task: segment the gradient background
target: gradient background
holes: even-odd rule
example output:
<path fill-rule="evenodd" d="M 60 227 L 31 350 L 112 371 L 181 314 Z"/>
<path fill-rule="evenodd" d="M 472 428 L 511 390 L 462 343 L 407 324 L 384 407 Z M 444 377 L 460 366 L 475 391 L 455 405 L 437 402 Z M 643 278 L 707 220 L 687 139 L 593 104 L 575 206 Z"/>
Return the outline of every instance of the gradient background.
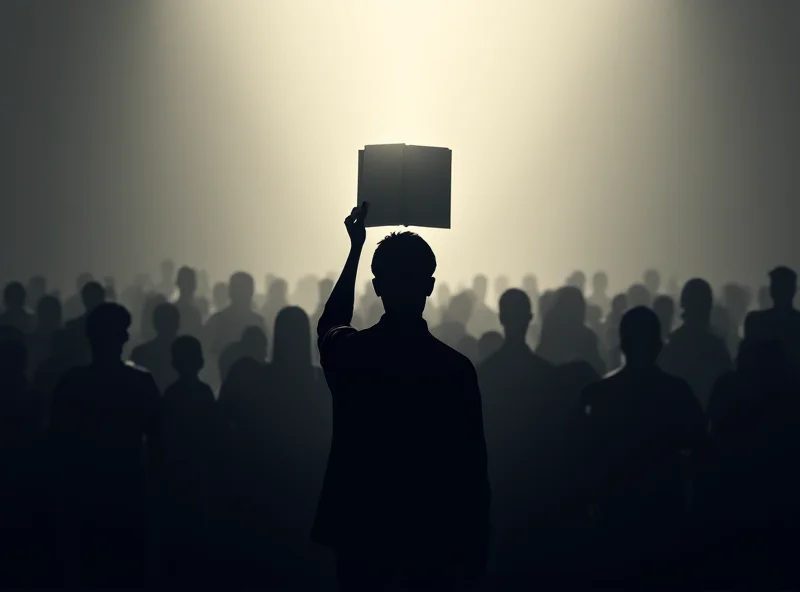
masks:
<path fill-rule="evenodd" d="M 700 274 L 717 283 L 734 278 L 764 284 L 766 269 L 779 263 L 800 266 L 800 162 L 800 68 L 800 2 L 789 0 L 558 0 L 127 0 L 0 0 L 0 221 L 0 279 L 24 278 L 39 272 L 71 288 L 77 271 L 117 275 L 122 281 L 139 270 L 154 271 L 163 257 L 205 268 L 218 278 L 240 268 L 252 272 L 260 283 L 268 270 L 291 279 L 340 268 L 348 246 L 342 220 L 355 200 L 357 150 L 366 143 L 399 142 L 446 146 L 453 150 L 453 230 L 422 230 L 440 258 L 439 279 L 467 281 L 477 271 L 508 274 L 515 282 L 525 272 L 536 272 L 544 286 L 560 282 L 574 269 L 607 269 L 617 289 L 636 279 L 650 265 L 683 279 Z"/>

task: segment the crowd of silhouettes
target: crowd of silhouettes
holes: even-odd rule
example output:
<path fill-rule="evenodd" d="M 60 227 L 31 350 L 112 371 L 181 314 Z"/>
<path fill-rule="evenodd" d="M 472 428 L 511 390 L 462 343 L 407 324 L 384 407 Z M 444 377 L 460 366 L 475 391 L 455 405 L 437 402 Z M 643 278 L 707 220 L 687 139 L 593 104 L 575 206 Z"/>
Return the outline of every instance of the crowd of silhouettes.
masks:
<path fill-rule="evenodd" d="M 0 321 L 0 478 L 3 558 L 0 574 L 3 588 L 98 587 L 106 589 L 218 585 L 229 589 L 320 590 L 382 590 L 397 582 L 413 589 L 452 590 L 481 585 L 493 590 L 655 587 L 779 590 L 800 583 L 795 562 L 800 539 L 800 382 L 800 312 L 793 307 L 798 276 L 786 266 L 772 269 L 766 289 L 730 283 L 716 291 L 703 279 L 665 283 L 654 269 L 621 294 L 610 293 L 608 275 L 573 272 L 560 287 L 545 291 L 530 273 L 515 288 L 508 278 L 477 274 L 467 290 L 435 281 L 436 256 L 421 236 L 407 231 L 386 236 L 372 256 L 372 279 L 359 291 L 356 272 L 364 241 L 366 206 L 346 218 L 351 250 L 339 276 L 302 278 L 295 291 L 287 280 L 270 274 L 261 289 L 247 272 L 214 284 L 206 272 L 164 261 L 157 279 L 142 273 L 126 284 L 82 273 L 63 297 L 43 276 L 5 283 Z"/>

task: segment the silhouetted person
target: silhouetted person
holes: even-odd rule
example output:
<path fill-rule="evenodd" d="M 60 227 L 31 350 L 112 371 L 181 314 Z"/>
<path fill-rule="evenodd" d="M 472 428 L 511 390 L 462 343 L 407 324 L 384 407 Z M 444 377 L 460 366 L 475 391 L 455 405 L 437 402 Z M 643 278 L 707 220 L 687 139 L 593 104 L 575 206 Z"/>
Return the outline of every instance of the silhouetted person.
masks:
<path fill-rule="evenodd" d="M 709 405 L 710 432 L 716 449 L 716 461 L 707 471 L 709 507 L 704 512 L 710 519 L 712 537 L 706 543 L 706 555 L 714 550 L 717 578 L 721 585 L 740 584 L 756 589 L 784 589 L 796 583 L 797 532 L 800 525 L 797 500 L 800 496 L 800 488 L 795 469 L 800 461 L 800 433 L 797 429 L 797 421 L 800 416 L 800 387 L 795 370 L 781 343 L 776 340 L 745 340 L 741 345 L 736 371 L 722 376 L 715 386 Z"/>
<path fill-rule="evenodd" d="M 433 336 L 455 350 L 461 341 L 467 334 L 467 325 L 472 314 L 473 308 L 473 297 L 467 292 L 462 292 L 452 298 L 442 318 L 442 324 L 432 330 Z"/>
<path fill-rule="evenodd" d="M 603 319 L 608 312 L 610 307 L 611 301 L 607 293 L 609 281 L 608 276 L 605 272 L 596 272 L 592 279 L 592 293 L 588 298 L 588 302 L 592 305 L 599 307 L 602 313 Z"/>
<path fill-rule="evenodd" d="M 151 292 L 144 296 L 140 315 L 139 316 L 139 330 L 136 346 L 154 340 L 157 334 L 154 322 L 154 314 L 156 309 L 163 304 L 167 304 L 168 300 L 163 294 Z"/>
<path fill-rule="evenodd" d="M 199 339 L 202 337 L 203 323 L 203 317 L 196 303 L 197 281 L 197 276 L 195 270 L 184 265 L 178 272 L 176 283 L 178 290 L 178 297 L 175 303 L 179 311 L 181 324 L 180 331 L 181 335 L 188 335 Z"/>
<path fill-rule="evenodd" d="M 178 378 L 172 363 L 172 343 L 178 335 L 181 322 L 180 314 L 176 305 L 168 303 L 162 303 L 156 307 L 153 313 L 153 324 L 156 334 L 153 339 L 134 348 L 130 358 L 133 363 L 140 367 L 149 371 L 159 389 L 159 393 L 164 393 L 168 387 Z"/>
<path fill-rule="evenodd" d="M 731 333 L 727 344 L 732 356 L 736 356 L 739 350 L 739 346 L 743 335 L 744 322 L 751 304 L 751 295 L 746 287 L 733 283 L 728 283 L 723 288 L 722 301 L 730 316 L 730 321 Z"/>
<path fill-rule="evenodd" d="M 75 285 L 76 289 L 75 293 L 64 301 L 63 311 L 65 319 L 70 320 L 81 316 L 85 310 L 82 299 L 82 291 L 87 284 L 94 281 L 92 274 L 84 272 L 77 276 Z"/>
<path fill-rule="evenodd" d="M 661 284 L 661 275 L 656 269 L 647 269 L 643 275 L 643 285 L 647 288 L 651 298 L 654 298 L 660 294 Z"/>
<path fill-rule="evenodd" d="M 222 311 L 229 305 L 229 290 L 228 285 L 224 282 L 216 282 L 213 286 L 211 295 L 213 307 L 210 312 L 215 313 Z"/>
<path fill-rule="evenodd" d="M 24 286 L 18 282 L 12 282 L 5 287 L 3 294 L 3 311 L 0 315 L 0 327 L 11 327 L 21 332 L 26 335 L 32 333 L 36 325 L 36 321 L 34 315 L 29 312 L 26 307 L 27 294 Z"/>
<path fill-rule="evenodd" d="M 460 339 L 456 348 L 457 351 L 469 359 L 472 364 L 474 365 L 478 363 L 479 359 L 478 340 L 470 334 L 467 334 Z"/>
<path fill-rule="evenodd" d="M 565 287 L 570 287 L 577 288 L 581 294 L 585 294 L 586 288 L 587 279 L 585 273 L 581 271 L 575 271 L 569 276 L 565 282 Z"/>
<path fill-rule="evenodd" d="M 674 325 L 675 311 L 675 303 L 670 296 L 662 295 L 657 295 L 653 301 L 652 308 L 659 320 L 662 333 L 662 341 L 666 341 L 672 330 Z"/>
<path fill-rule="evenodd" d="M 550 493 L 547 468 L 541 463 L 540 447 L 546 446 L 550 433 L 547 424 L 552 417 L 554 402 L 551 387 L 554 374 L 554 366 L 531 351 L 525 340 L 533 316 L 529 297 L 522 290 L 510 289 L 502 295 L 499 302 L 499 318 L 505 334 L 503 346 L 478 367 L 483 398 L 490 471 L 494 497 L 493 510 L 493 523 L 495 527 L 497 569 L 503 578 L 510 578 L 514 569 L 529 569 L 518 564 L 520 559 L 532 553 L 529 531 L 539 527 L 543 499 Z"/>
<path fill-rule="evenodd" d="M 583 403 L 587 412 L 590 498 L 596 530 L 596 578 L 616 580 L 639 579 L 640 583 L 654 583 L 676 575 L 677 562 L 676 549 L 687 514 L 686 487 L 687 471 L 685 455 L 696 455 L 706 447 L 705 416 L 686 381 L 665 374 L 656 364 L 662 346 L 660 325 L 654 312 L 644 307 L 636 307 L 625 313 L 620 326 L 620 341 L 626 362 L 620 371 L 584 391 Z"/>
<path fill-rule="evenodd" d="M 364 226 L 366 204 L 352 212 L 345 222 L 352 243 L 349 255 L 318 326 L 321 361 L 333 398 L 334 435 L 314 529 L 315 540 L 336 550 L 339 590 L 381 590 L 398 580 L 412 580 L 415 584 L 438 590 L 452 590 L 459 570 L 472 580 L 482 577 L 487 558 L 490 497 L 479 385 L 475 371 L 467 359 L 431 336 L 422 317 L 426 299 L 433 291 L 436 260 L 431 248 L 417 235 L 407 232 L 390 235 L 379 244 L 372 261 L 375 292 L 382 300 L 386 313 L 375 327 L 359 332 L 351 327 L 357 269 L 366 234 Z"/>
<path fill-rule="evenodd" d="M 504 338 L 501 333 L 494 331 L 491 331 L 484 333 L 478 341 L 478 350 L 479 364 L 485 361 L 501 348 L 504 342 Z"/>
<path fill-rule="evenodd" d="M 629 308 L 644 307 L 650 307 L 652 302 L 652 296 L 650 291 L 645 284 L 634 284 L 628 289 L 627 296 L 627 300 Z"/>
<path fill-rule="evenodd" d="M 88 315 L 85 332 L 91 345 L 92 360 L 90 366 L 74 368 L 64 375 L 54 393 L 50 427 L 53 449 L 57 456 L 62 483 L 62 504 L 66 513 L 66 550 L 72 554 L 71 584 L 82 587 L 127 588 L 141 585 L 146 563 L 147 526 L 145 493 L 147 469 L 158 471 L 161 457 L 161 433 L 159 425 L 160 394 L 153 378 L 146 372 L 123 363 L 121 357 L 131 323 L 130 313 L 120 305 L 108 303 L 99 306 Z"/>
<path fill-rule="evenodd" d="M 213 457 L 218 445 L 219 430 L 216 413 L 214 394 L 209 386 L 200 380 L 199 374 L 204 364 L 201 344 L 195 337 L 181 335 L 171 344 L 171 361 L 178 378 L 164 393 L 161 408 L 161 416 L 164 450 L 164 543 L 165 549 L 163 567 L 167 581 L 174 585 L 207 583 L 210 560 L 210 503 Z"/>
<path fill-rule="evenodd" d="M 55 389 L 64 374 L 74 366 L 73 349 L 74 342 L 71 335 L 65 329 L 60 329 L 52 334 L 48 356 L 39 363 L 35 371 L 33 381 L 34 389 L 43 397 L 42 422 L 45 427 L 49 424 L 52 396 Z"/>
<path fill-rule="evenodd" d="M 590 363 L 601 376 L 605 370 L 605 364 L 599 353 L 597 336 L 585 325 L 586 315 L 586 307 L 583 295 L 577 287 L 565 287 L 558 291 L 554 305 L 543 321 L 541 339 L 536 353 L 551 363 L 558 365 L 580 360 Z"/>
<path fill-rule="evenodd" d="M 266 335 L 267 333 L 263 318 L 253 310 L 253 300 L 255 287 L 253 277 L 243 272 L 237 272 L 232 275 L 229 282 L 229 297 L 230 303 L 227 307 L 213 315 L 208 321 L 205 328 L 206 340 L 206 350 L 212 358 L 218 359 L 222 352 L 226 347 L 240 338 L 246 328 L 253 326 L 260 328 Z"/>
<path fill-rule="evenodd" d="M 35 372 L 41 363 L 52 354 L 52 341 L 54 333 L 62 328 L 62 310 L 60 301 L 52 296 L 44 296 L 38 302 L 36 309 L 36 328 L 28 338 L 29 358 L 29 373 Z"/>
<path fill-rule="evenodd" d="M 733 364 L 726 346 L 723 342 L 711 329 L 711 315 L 713 304 L 713 294 L 710 285 L 703 279 L 693 279 L 686 283 L 682 291 L 680 304 L 683 311 L 683 321 L 681 326 L 671 334 L 659 360 L 660 367 L 667 373 L 685 380 L 705 409 L 713 387 L 718 378 L 733 368 Z"/>
<path fill-rule="evenodd" d="M 763 311 L 755 311 L 748 314 L 745 323 L 745 339 L 749 340 L 770 341 L 779 341 L 785 349 L 789 358 L 796 367 L 800 368 L 800 312 L 795 309 L 793 304 L 797 288 L 797 276 L 794 271 L 786 267 L 779 267 L 770 272 L 770 295 L 772 302 L 772 307 Z"/>
<path fill-rule="evenodd" d="M 106 302 L 118 302 L 118 294 L 116 286 L 116 282 L 114 278 L 110 276 L 106 276 L 103 281 L 103 285 L 106 297 Z"/>
<path fill-rule="evenodd" d="M 73 341 L 73 359 L 75 364 L 84 364 L 89 362 L 90 358 L 90 349 L 89 342 L 86 336 L 86 326 L 88 315 L 105 301 L 105 290 L 98 282 L 90 281 L 84 285 L 80 293 L 84 311 L 82 315 L 67 321 L 64 327 L 70 335 Z"/>
<path fill-rule="evenodd" d="M 252 326 L 245 329 L 242 334 L 240 340 L 229 345 L 224 349 L 219 358 L 219 375 L 222 382 L 225 381 L 231 369 L 236 362 L 243 358 L 248 358 L 262 363 L 266 360 L 268 351 L 268 340 L 262 328 Z"/>
<path fill-rule="evenodd" d="M 39 397 L 29 389 L 26 376 L 27 356 L 24 334 L 15 327 L 0 327 L 0 497 L 0 518 L 2 522 L 0 541 L 3 551 L 0 561 L 0 583 L 7 589 L 16 588 L 31 581 L 29 574 L 33 540 L 37 533 L 30 532 L 31 509 L 28 497 L 30 476 L 33 471 L 31 451 L 39 427 L 38 416 Z"/>
<path fill-rule="evenodd" d="M 169 259 L 165 259 L 161 264 L 160 270 L 161 276 L 158 284 L 156 287 L 156 291 L 162 295 L 168 300 L 171 298 L 175 288 L 175 263 Z"/>

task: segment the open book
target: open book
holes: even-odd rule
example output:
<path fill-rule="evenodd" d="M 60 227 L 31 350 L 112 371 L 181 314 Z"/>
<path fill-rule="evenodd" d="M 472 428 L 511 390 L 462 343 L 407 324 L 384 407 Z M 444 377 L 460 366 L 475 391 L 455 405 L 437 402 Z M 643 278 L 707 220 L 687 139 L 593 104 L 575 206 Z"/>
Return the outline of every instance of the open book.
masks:
<path fill-rule="evenodd" d="M 416 146 L 401 144 L 367 145 L 364 150 L 359 150 L 358 169 L 358 192 L 357 205 L 365 201 L 370 202 L 370 210 L 366 222 L 366 227 L 391 226 L 411 226 L 441 228 L 451 228 L 451 173 L 452 151 L 447 148 Z"/>

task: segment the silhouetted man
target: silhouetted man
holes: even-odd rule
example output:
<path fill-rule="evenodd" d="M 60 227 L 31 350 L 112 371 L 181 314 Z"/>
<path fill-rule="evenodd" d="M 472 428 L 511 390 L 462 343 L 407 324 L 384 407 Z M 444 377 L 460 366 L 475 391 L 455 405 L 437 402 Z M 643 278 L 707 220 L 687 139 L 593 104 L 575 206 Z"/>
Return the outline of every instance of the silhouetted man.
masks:
<path fill-rule="evenodd" d="M 477 275 L 473 280 L 471 292 L 474 298 L 473 310 L 466 328 L 470 334 L 474 336 L 479 336 L 488 331 L 498 329 L 496 314 L 487 306 L 486 301 L 488 286 L 488 281 L 485 275 Z"/>
<path fill-rule="evenodd" d="M 179 331 L 181 320 L 177 306 L 169 303 L 162 303 L 156 307 L 153 313 L 153 325 L 157 335 L 151 340 L 134 348 L 131 357 L 131 361 L 138 366 L 150 372 L 161 394 L 179 377 L 172 364 L 171 346 Z"/>
<path fill-rule="evenodd" d="M 62 311 L 61 304 L 58 299 L 52 296 L 44 296 L 38 302 L 36 309 L 36 330 L 28 337 L 29 351 L 29 372 L 35 372 L 39 365 L 52 354 L 52 341 L 54 333 L 61 329 L 62 317 Z"/>
<path fill-rule="evenodd" d="M 237 361 L 243 358 L 249 358 L 262 363 L 266 361 L 268 349 L 268 341 L 266 336 L 261 328 L 253 326 L 245 329 L 240 340 L 227 346 L 220 355 L 219 360 L 219 375 L 222 382 L 226 380 L 231 369 Z"/>
<path fill-rule="evenodd" d="M 21 332 L 26 335 L 32 333 L 36 325 L 35 317 L 26 308 L 26 304 L 27 294 L 24 286 L 18 282 L 12 282 L 5 287 L 3 294 L 4 311 L 0 316 L 0 327 L 11 327 Z"/>
<path fill-rule="evenodd" d="M 64 375 L 54 393 L 50 427 L 53 445 L 63 480 L 63 502 L 71 532 L 66 540 L 79 541 L 79 546 L 70 545 L 68 550 L 76 554 L 77 585 L 116 588 L 136 587 L 141 584 L 145 568 L 147 531 L 145 487 L 148 461 L 151 469 L 158 470 L 161 457 L 161 436 L 159 426 L 160 395 L 151 374 L 123 363 L 121 357 L 131 323 L 130 313 L 120 305 L 107 303 L 99 306 L 89 314 L 86 325 L 92 360 L 90 366 L 74 368 Z"/>
<path fill-rule="evenodd" d="M 197 278 L 195 270 L 184 265 L 178 272 L 176 283 L 179 292 L 177 301 L 175 303 L 179 311 L 181 324 L 180 331 L 182 335 L 189 335 L 194 337 L 200 339 L 202 335 L 203 322 L 201 313 L 197 305 L 195 298 L 197 287 Z"/>
<path fill-rule="evenodd" d="M 592 279 L 592 293 L 588 299 L 589 303 L 600 308 L 601 312 L 601 318 L 604 318 L 608 312 L 610 307 L 610 299 L 607 293 L 609 281 L 608 276 L 605 272 L 596 272 Z"/>
<path fill-rule="evenodd" d="M 770 272 L 770 295 L 772 302 L 772 307 L 767 310 L 750 312 L 747 316 L 745 323 L 745 339 L 761 341 L 779 341 L 785 349 L 791 361 L 796 367 L 800 367 L 800 312 L 795 309 L 793 304 L 797 289 L 797 276 L 794 271 L 786 267 L 779 267 Z"/>
<path fill-rule="evenodd" d="M 76 364 L 81 364 L 88 363 L 90 358 L 90 349 L 85 330 L 87 321 L 89 314 L 105 301 L 105 290 L 98 282 L 90 281 L 85 284 L 81 290 L 80 294 L 82 303 L 84 308 L 84 314 L 78 317 L 67 321 L 64 327 L 70 335 L 73 342 L 73 359 Z"/>
<path fill-rule="evenodd" d="M 474 579 L 482 575 L 486 562 L 490 497 L 480 395 L 476 373 L 467 359 L 432 337 L 421 315 L 434 286 L 435 256 L 423 239 L 412 233 L 391 234 L 378 245 L 372 260 L 375 292 L 382 300 L 386 312 L 377 325 L 360 332 L 351 327 L 358 263 L 366 236 L 364 221 L 368 209 L 365 203 L 344 220 L 351 242 L 350 253 L 318 326 L 321 361 L 334 401 L 334 436 L 314 529 L 315 540 L 336 550 L 340 590 L 379 591 L 399 580 L 438 590 L 452 589 L 459 571 Z"/>
<path fill-rule="evenodd" d="M 686 381 L 705 409 L 714 385 L 718 378 L 734 368 L 726 344 L 711 330 L 711 315 L 714 301 L 711 286 L 703 279 L 692 279 L 683 287 L 680 304 L 683 310 L 683 324 L 671 334 L 659 358 L 659 364 L 664 371 Z"/>
<path fill-rule="evenodd" d="M 591 488 L 595 520 L 601 536 L 598 547 L 601 571 L 614 579 L 634 574 L 649 578 L 671 575 L 673 554 L 686 512 L 684 453 L 695 454 L 706 446 L 706 422 L 702 409 L 687 383 L 664 373 L 656 364 L 662 346 L 660 325 L 654 312 L 644 307 L 636 307 L 625 313 L 620 326 L 620 344 L 626 360 L 625 366 L 612 376 L 585 389 L 583 399 L 588 416 Z M 661 571 L 655 571 L 655 562 L 663 562 Z"/>

